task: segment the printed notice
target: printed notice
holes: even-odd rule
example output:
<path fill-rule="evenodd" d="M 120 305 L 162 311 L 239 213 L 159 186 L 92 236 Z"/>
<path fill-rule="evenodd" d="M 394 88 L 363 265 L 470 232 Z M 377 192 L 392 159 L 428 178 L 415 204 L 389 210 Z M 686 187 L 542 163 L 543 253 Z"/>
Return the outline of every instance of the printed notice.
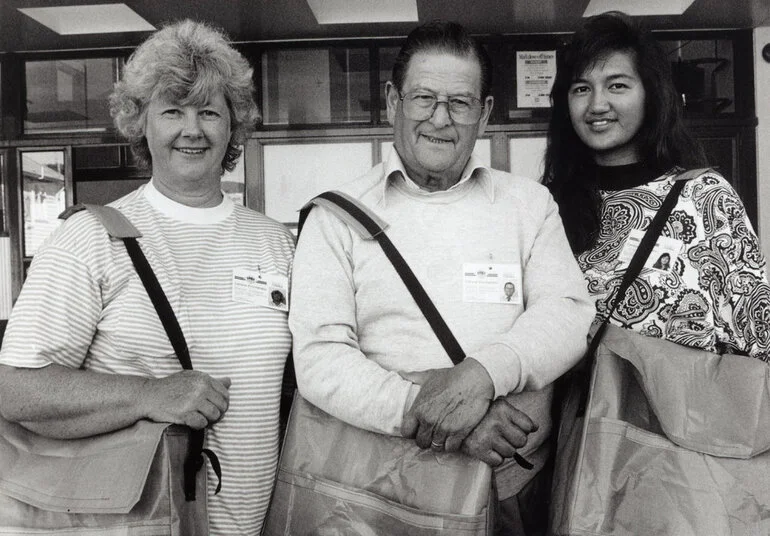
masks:
<path fill-rule="evenodd" d="M 529 108 L 550 107 L 550 93 L 556 73 L 556 51 L 517 51 L 516 65 L 517 81 L 517 108 Z"/>

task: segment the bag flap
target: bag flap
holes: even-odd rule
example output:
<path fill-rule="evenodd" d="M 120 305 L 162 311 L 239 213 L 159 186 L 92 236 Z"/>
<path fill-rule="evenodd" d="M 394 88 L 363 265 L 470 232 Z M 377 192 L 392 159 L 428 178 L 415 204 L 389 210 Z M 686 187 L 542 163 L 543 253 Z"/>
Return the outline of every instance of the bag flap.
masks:
<path fill-rule="evenodd" d="M 609 326 L 602 340 L 597 357 L 606 351 L 632 364 L 662 429 L 670 440 L 683 447 L 716 456 L 740 458 L 748 458 L 770 449 L 770 365 L 758 359 L 730 354 L 722 355 L 684 346 L 661 339 L 646 336 L 614 326 Z"/>
<path fill-rule="evenodd" d="M 347 424 L 322 411 L 297 394 L 293 403 L 280 460 L 280 472 L 285 475 L 300 475 L 314 480 L 334 482 L 350 489 L 364 490 L 400 504 L 428 512 L 440 512 L 467 515 L 479 515 L 488 507 L 491 490 L 492 470 L 487 464 L 460 453 L 439 453 L 419 448 L 413 440 L 371 432 Z"/>
<path fill-rule="evenodd" d="M 89 438 L 65 440 L 42 437 L 16 424 L 0 419 L 0 491 L 13 498 L 41 509 L 57 512 L 80 513 L 128 513 L 140 499 L 155 454 L 164 431 L 171 424 L 140 421 L 129 427 L 113 432 Z"/>
<path fill-rule="evenodd" d="M 142 235 L 124 215 L 117 209 L 111 206 L 88 204 L 77 204 L 69 208 L 60 214 L 58 218 L 65 220 L 74 214 L 83 210 L 87 210 L 95 216 L 104 226 L 111 237 L 120 239 L 125 238 L 140 238 Z"/>

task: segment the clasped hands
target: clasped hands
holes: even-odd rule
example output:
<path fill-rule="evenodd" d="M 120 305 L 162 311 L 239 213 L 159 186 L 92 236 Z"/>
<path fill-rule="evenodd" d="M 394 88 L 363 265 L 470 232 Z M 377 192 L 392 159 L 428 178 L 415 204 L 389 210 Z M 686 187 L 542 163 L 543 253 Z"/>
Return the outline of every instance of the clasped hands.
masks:
<path fill-rule="evenodd" d="M 472 358 L 467 358 L 455 367 L 400 374 L 403 378 L 420 385 L 421 389 L 410 408 L 405 413 L 401 432 L 404 437 L 414 438 L 418 446 L 436 451 L 461 451 L 494 467 L 511 457 L 527 443 L 527 435 L 537 430 L 537 425 L 524 413 L 515 408 L 505 396 L 493 401 L 494 387 L 491 379 L 482 365 Z"/>

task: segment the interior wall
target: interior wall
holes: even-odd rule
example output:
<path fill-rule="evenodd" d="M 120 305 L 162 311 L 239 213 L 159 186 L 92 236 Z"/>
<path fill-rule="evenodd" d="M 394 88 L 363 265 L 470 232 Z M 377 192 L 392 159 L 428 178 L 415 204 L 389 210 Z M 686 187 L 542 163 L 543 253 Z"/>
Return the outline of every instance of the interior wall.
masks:
<path fill-rule="evenodd" d="M 763 250 L 766 255 L 770 255 L 770 96 L 770 62 L 765 61 L 762 57 L 762 49 L 765 45 L 770 43 L 770 26 L 764 26 L 754 29 L 755 65 L 755 91 L 756 113 L 758 119 L 757 136 L 757 182 L 759 235 Z"/>

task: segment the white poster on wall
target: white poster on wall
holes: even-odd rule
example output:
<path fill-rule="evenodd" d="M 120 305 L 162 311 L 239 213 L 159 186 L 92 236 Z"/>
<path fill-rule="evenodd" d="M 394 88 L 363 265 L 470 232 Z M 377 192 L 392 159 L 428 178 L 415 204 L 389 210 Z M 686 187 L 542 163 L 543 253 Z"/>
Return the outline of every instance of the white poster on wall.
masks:
<path fill-rule="evenodd" d="M 550 93 L 556 73 L 556 51 L 517 51 L 516 65 L 517 87 L 517 108 L 527 108 L 550 107 Z"/>

